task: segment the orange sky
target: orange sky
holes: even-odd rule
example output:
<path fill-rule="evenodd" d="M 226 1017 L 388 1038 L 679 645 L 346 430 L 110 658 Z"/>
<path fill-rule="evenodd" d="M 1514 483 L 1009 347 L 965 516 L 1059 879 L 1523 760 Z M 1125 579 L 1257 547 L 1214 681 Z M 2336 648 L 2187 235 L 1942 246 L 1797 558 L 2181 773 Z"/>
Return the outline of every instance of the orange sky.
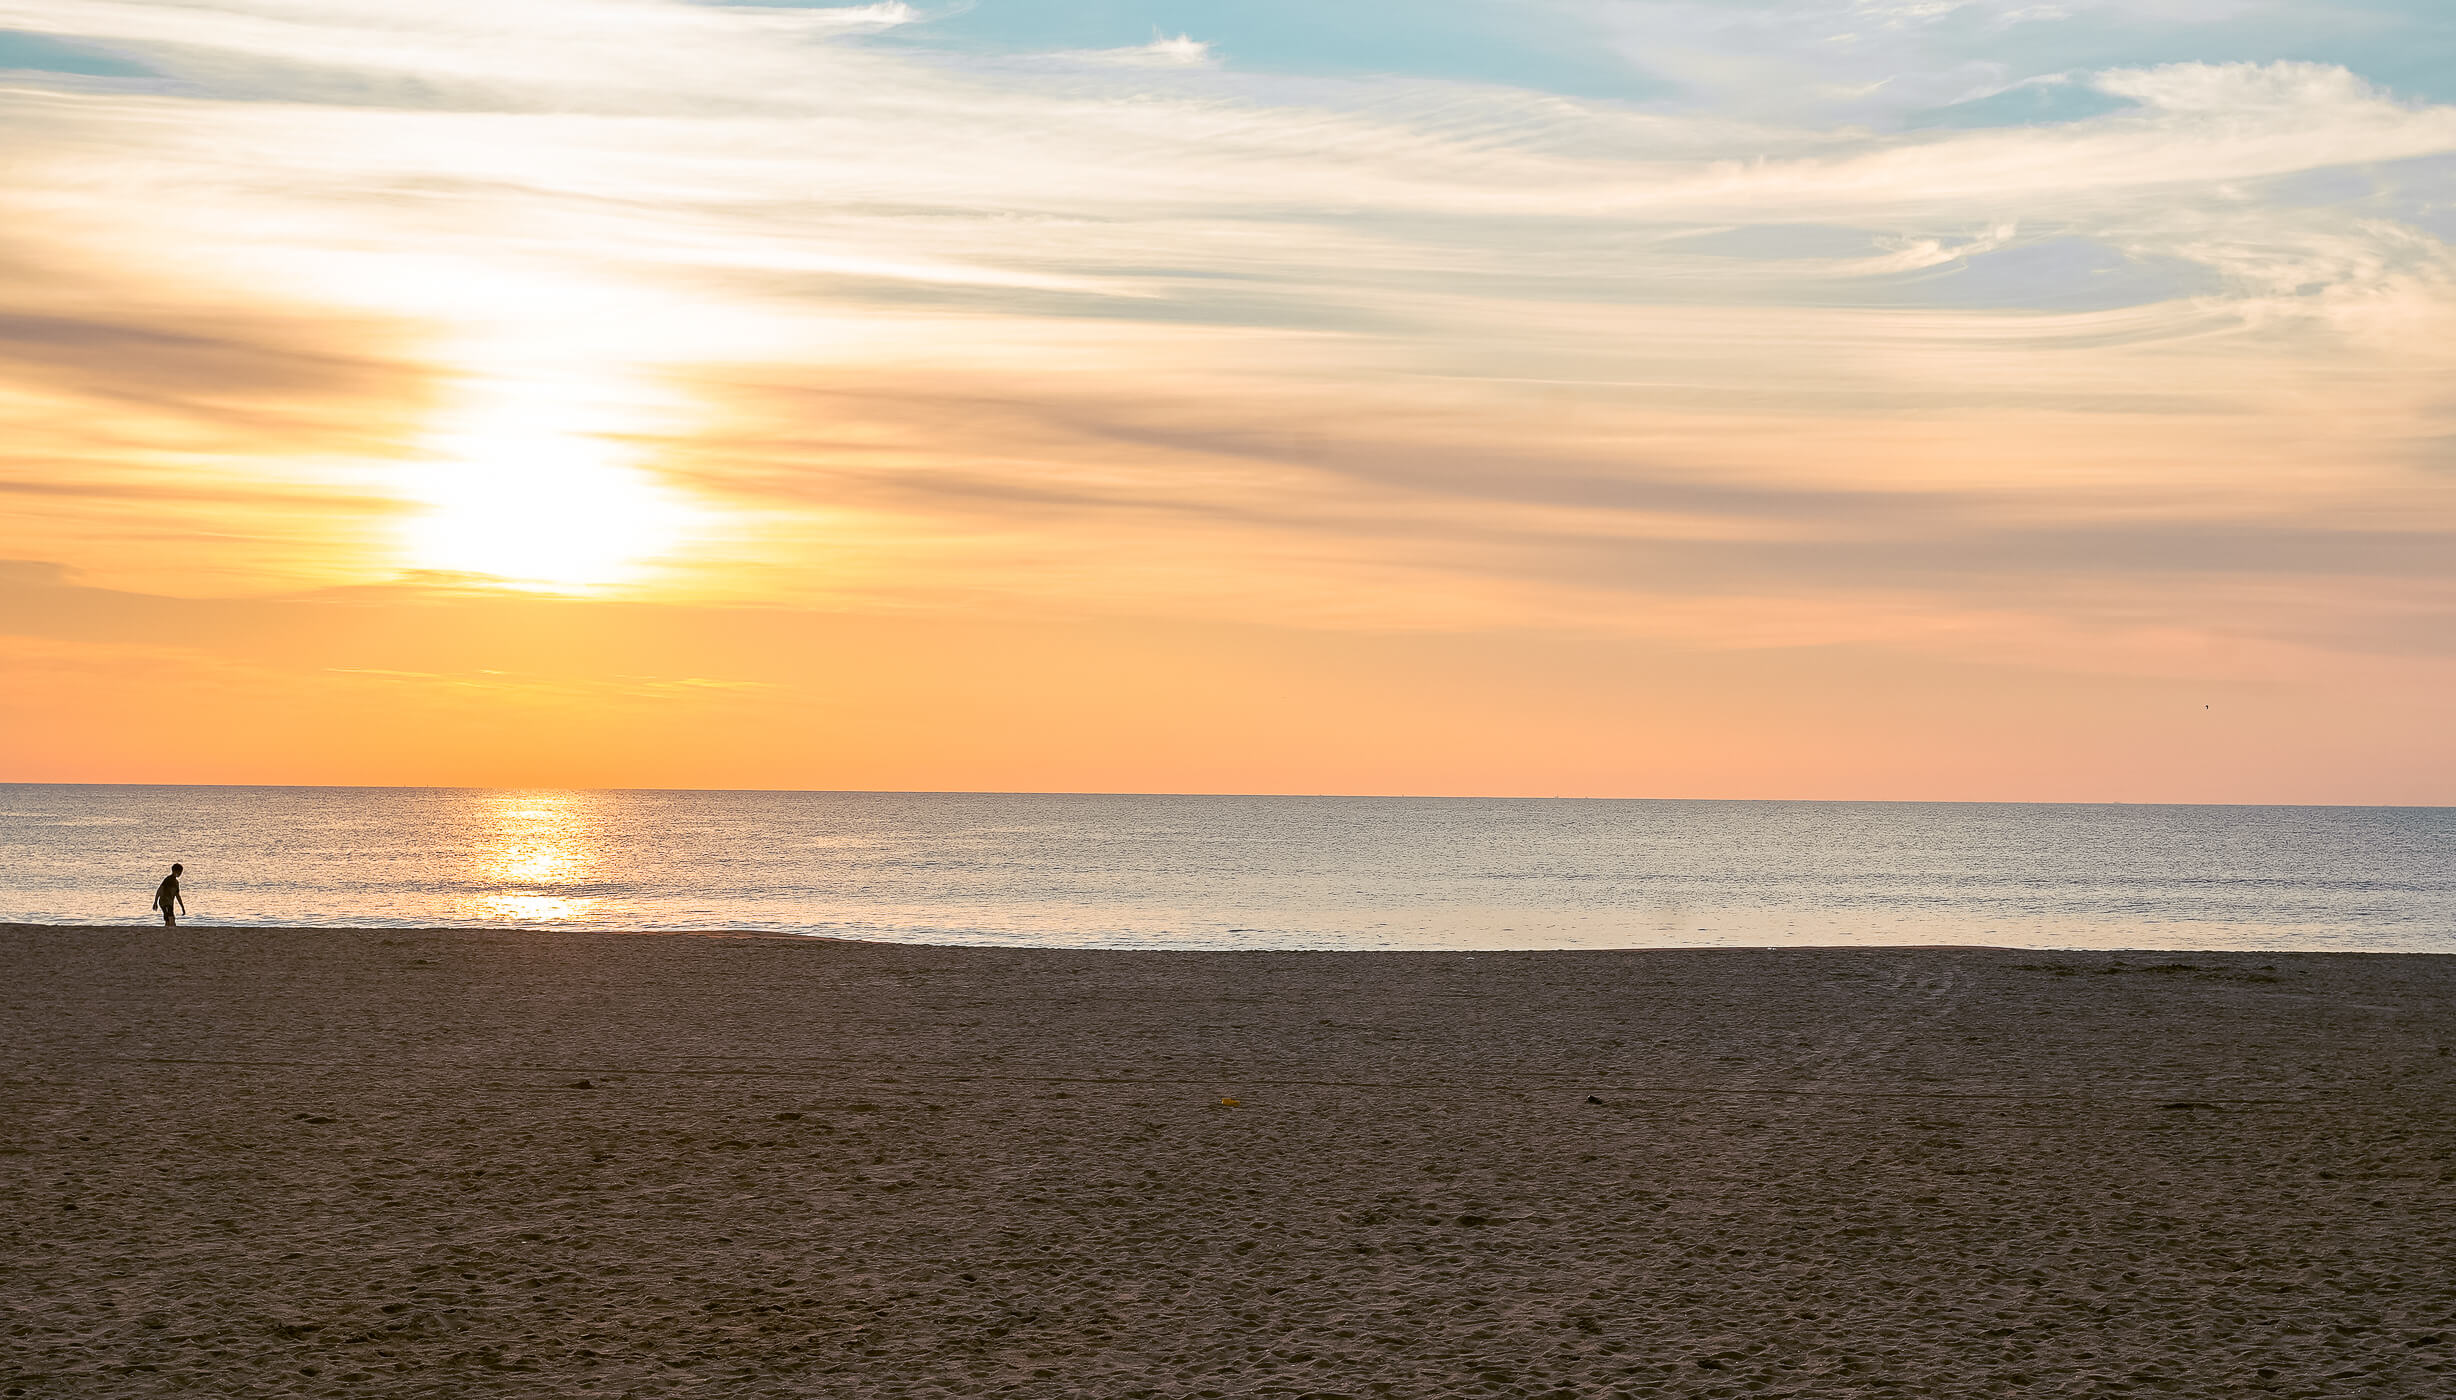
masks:
<path fill-rule="evenodd" d="M 542 0 L 536 5 L 0 3 L 0 288 L 0 780 L 2456 803 L 2456 213 L 2456 110 L 2329 63 L 2114 63 L 2024 77 L 2010 56 L 1919 48 L 1920 6 L 1861 34 L 1825 85 L 1729 87 L 1698 36 L 1619 97 L 1455 72 L 1322 72 L 1186 41 L 993 52 L 905 6 L 737 8 L 653 0 Z M 1872 106 L 1915 88 L 1932 111 Z"/>

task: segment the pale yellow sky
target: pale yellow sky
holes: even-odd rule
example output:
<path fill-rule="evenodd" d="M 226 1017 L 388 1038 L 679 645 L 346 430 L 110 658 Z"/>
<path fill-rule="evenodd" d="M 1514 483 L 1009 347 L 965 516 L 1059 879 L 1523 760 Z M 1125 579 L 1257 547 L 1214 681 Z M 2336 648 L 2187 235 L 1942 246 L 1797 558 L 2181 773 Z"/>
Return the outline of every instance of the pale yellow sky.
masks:
<path fill-rule="evenodd" d="M 1925 10 L 1862 6 L 1826 84 L 1787 104 L 1753 99 L 1692 30 L 1621 97 L 1446 71 L 1331 71 L 1186 41 L 994 47 L 924 10 L 558 0 L 520 5 L 0 3 L 0 779 L 2398 802 L 2456 802 L 2444 703 L 2456 661 L 2456 111 L 2328 62 L 2112 63 L 2023 77 L 2017 16 L 1999 18 L 2004 54 L 1917 48 Z"/>

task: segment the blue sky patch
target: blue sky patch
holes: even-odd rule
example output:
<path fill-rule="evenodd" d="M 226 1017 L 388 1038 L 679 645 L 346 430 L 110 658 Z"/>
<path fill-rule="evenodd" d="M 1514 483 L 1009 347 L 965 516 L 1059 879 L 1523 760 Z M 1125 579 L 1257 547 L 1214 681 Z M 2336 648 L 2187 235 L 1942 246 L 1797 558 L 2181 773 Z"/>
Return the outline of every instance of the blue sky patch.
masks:
<path fill-rule="evenodd" d="M 25 70 L 97 77 L 151 77 L 152 70 L 103 51 L 63 42 L 46 35 L 0 29 L 0 70 Z"/>

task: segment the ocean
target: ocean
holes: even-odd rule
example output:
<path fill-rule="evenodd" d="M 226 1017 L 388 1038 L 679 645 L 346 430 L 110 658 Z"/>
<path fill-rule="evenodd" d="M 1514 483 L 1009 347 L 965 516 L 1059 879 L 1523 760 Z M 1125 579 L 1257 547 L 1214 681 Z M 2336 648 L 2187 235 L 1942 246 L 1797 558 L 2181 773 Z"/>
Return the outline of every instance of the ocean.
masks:
<path fill-rule="evenodd" d="M 2456 809 L 1397 798 L 0 785 L 0 922 L 131 924 L 146 921 L 151 890 L 173 860 L 186 864 L 187 924 L 758 931 L 940 943 L 1136 948 L 1449 949 L 1968 944 L 2048 948 L 2456 951 Z"/>

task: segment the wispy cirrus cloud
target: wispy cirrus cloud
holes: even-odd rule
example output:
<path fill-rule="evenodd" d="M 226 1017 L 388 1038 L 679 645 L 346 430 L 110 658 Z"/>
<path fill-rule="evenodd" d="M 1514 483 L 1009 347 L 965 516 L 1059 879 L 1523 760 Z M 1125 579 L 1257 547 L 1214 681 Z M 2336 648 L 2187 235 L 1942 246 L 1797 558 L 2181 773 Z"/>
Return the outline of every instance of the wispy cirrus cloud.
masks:
<path fill-rule="evenodd" d="M 2268 4 L 1567 3 L 1512 12 L 1602 37 L 1637 80 L 1623 99 L 1443 72 L 1287 62 L 1155 6 L 1142 32 L 1074 30 L 1036 51 L 982 43 L 949 8 L 547 0 L 538 5 L 0 0 L 0 20 L 55 57 L 0 87 L 11 152 L 0 387 L 15 511 L 0 552 L 67 564 L 120 587 L 194 593 L 413 580 L 519 548 L 520 529 L 440 561 L 411 524 L 453 510 L 629 538 L 664 561 L 621 585 L 663 596 L 887 613 L 1160 618 L 1333 630 L 1558 630 L 1700 647 L 1879 643 L 1941 656 L 2019 656 L 2027 634 L 2060 666 L 2143 666 L 2142 635 L 2213 639 L 2193 656 L 2315 654 L 2332 634 L 2436 657 L 2456 503 L 2426 447 L 2456 433 L 2445 384 L 2456 359 L 2456 107 L 2352 69 L 2255 51 Z M 113 501 L 187 502 L 214 528 L 121 549 Z M 589 496 L 699 512 L 688 539 L 586 514 Z"/>

